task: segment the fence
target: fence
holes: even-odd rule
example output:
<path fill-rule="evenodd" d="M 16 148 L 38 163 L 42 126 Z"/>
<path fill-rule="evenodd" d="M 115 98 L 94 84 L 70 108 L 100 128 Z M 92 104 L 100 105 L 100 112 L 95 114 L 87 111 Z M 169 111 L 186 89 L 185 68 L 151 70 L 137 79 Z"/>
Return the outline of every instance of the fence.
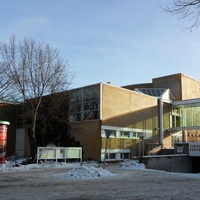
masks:
<path fill-rule="evenodd" d="M 64 160 L 66 163 L 66 160 L 71 159 L 80 159 L 80 162 L 82 162 L 82 148 L 80 147 L 38 147 L 37 150 L 37 164 L 39 160 L 55 160 L 57 162 L 59 160 Z"/>

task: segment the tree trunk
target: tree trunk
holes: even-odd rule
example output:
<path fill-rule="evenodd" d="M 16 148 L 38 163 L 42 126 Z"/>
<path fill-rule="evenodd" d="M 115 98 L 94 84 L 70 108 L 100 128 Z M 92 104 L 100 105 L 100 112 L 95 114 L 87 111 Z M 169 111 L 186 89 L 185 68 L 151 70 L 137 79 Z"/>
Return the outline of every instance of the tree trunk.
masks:
<path fill-rule="evenodd" d="M 32 119 L 32 123 L 31 138 L 31 155 L 33 162 L 34 162 L 37 155 L 37 145 L 36 132 L 35 128 L 36 126 L 37 116 L 38 110 L 40 103 L 40 101 L 37 106 L 34 114 Z"/>
<path fill-rule="evenodd" d="M 37 155 L 37 142 L 36 137 L 32 137 L 31 140 L 31 154 L 32 160 L 33 162 L 37 159 L 35 159 Z"/>

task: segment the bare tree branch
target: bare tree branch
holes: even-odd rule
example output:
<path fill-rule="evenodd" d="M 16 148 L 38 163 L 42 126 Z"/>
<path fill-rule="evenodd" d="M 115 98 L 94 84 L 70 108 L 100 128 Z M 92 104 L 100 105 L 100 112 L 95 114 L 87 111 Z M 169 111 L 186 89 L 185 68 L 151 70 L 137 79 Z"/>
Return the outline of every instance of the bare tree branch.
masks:
<path fill-rule="evenodd" d="M 189 19 L 189 20 L 191 24 L 188 28 L 191 29 L 195 27 L 198 28 L 200 24 L 200 0 L 173 0 L 173 1 L 172 5 L 167 7 L 168 8 L 164 8 L 165 11 L 171 13 L 171 14 L 179 16 L 180 19 Z"/>
<path fill-rule="evenodd" d="M 1 69 L 5 76 L 5 84 L 16 97 L 23 102 L 28 107 L 26 115 L 26 119 L 27 118 L 31 119 L 31 136 L 35 138 L 36 131 L 35 133 L 37 119 L 42 100 L 42 98 L 46 95 L 54 94 L 68 89 L 69 85 L 71 84 L 71 80 L 69 74 L 69 65 L 60 58 L 59 53 L 57 49 L 53 48 L 48 44 L 40 43 L 36 43 L 34 40 L 25 38 L 17 44 L 15 36 L 13 36 L 10 40 L 8 44 L 1 44 L 0 53 Z M 8 86 L 6 81 L 10 81 L 10 85 Z"/>

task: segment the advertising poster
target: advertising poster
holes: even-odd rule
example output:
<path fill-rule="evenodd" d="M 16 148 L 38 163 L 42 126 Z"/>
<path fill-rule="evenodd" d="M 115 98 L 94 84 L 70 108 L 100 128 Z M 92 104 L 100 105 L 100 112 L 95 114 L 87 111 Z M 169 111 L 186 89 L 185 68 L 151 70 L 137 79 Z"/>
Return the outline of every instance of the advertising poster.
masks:
<path fill-rule="evenodd" d="M 5 164 L 6 155 L 6 151 L 7 137 L 7 126 L 5 125 L 0 124 L 0 164 Z"/>

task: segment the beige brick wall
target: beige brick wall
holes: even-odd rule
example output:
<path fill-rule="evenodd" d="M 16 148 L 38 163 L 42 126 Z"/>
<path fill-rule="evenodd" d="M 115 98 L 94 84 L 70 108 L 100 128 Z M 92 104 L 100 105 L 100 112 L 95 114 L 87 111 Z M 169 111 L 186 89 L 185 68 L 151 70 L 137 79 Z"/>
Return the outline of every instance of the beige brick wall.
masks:
<path fill-rule="evenodd" d="M 140 155 L 139 154 L 139 146 L 140 140 L 138 139 L 119 138 L 109 138 L 108 140 L 108 144 L 107 148 L 110 149 L 129 149 L 131 153 L 131 157 L 136 156 Z M 105 149 L 106 143 L 106 138 L 102 138 L 102 149 Z"/>
<path fill-rule="evenodd" d="M 200 98 L 199 83 L 198 81 L 184 74 L 178 73 L 180 74 L 177 74 L 161 77 L 153 79 L 153 87 L 156 88 L 169 88 L 174 96 L 175 97 L 175 101 L 183 100 L 185 99 Z"/>
<path fill-rule="evenodd" d="M 151 130 L 158 127 L 157 120 L 158 113 L 157 104 L 157 99 L 146 95 L 124 89 L 109 85 L 103 83 L 102 87 L 103 91 L 102 100 L 102 105 L 103 109 L 102 114 L 102 124 L 105 125 L 135 128 L 145 128 Z"/>
<path fill-rule="evenodd" d="M 176 101 L 179 100 L 181 100 L 182 97 L 181 88 L 182 90 L 181 85 L 181 74 L 174 74 L 176 75 L 172 75 L 156 78 L 153 79 L 153 87 L 156 88 L 164 88 L 168 89 L 169 88 L 174 96 Z"/>
<path fill-rule="evenodd" d="M 159 143 L 159 131 L 154 129 L 158 128 L 158 113 L 157 98 L 122 88 L 102 83 L 102 97 L 101 101 L 102 105 L 102 121 L 100 120 L 81 122 L 72 123 L 72 129 L 71 133 L 81 144 L 84 148 L 83 149 L 84 154 L 83 157 L 85 159 L 93 158 L 91 159 L 100 159 L 101 155 L 101 149 L 105 149 L 105 138 L 101 138 L 101 125 L 109 126 L 133 128 L 145 130 L 152 130 L 153 136 L 153 140 L 145 141 L 145 143 Z M 176 101 L 178 97 L 179 98 L 198 97 L 198 82 L 191 78 L 181 74 L 177 74 L 161 78 L 154 79 L 154 87 L 165 88 L 170 88 L 176 96 Z M 133 155 L 138 155 L 139 139 L 134 139 L 109 138 L 109 144 L 108 148 L 113 149 L 130 149 Z M 171 143 L 170 132 L 168 131 L 170 127 L 170 116 L 171 104 L 164 104 L 164 148 L 168 148 L 171 147 Z M 182 91 L 182 88 L 189 88 L 190 86 L 195 87 L 194 91 L 190 89 L 186 89 Z"/>
<path fill-rule="evenodd" d="M 171 147 L 171 143 L 170 130 L 169 132 L 170 126 L 170 117 L 171 105 L 166 103 L 164 103 L 163 108 L 163 121 L 164 125 L 163 123 L 164 136 L 163 147 L 165 148 L 169 148 Z"/>
<path fill-rule="evenodd" d="M 100 129 L 101 125 L 101 121 L 97 120 L 93 121 L 91 121 L 79 122 L 71 123 L 71 136 L 74 136 L 75 139 L 80 142 L 80 144 L 83 148 L 83 158 L 84 160 L 93 159 L 99 160 L 101 156 L 101 131 Z"/>
<path fill-rule="evenodd" d="M 83 148 L 83 159 L 101 159 L 101 149 L 105 149 L 105 138 L 101 138 L 101 125 L 115 126 L 120 127 L 127 127 L 145 129 L 152 130 L 156 127 L 158 127 L 158 121 L 157 117 L 158 113 L 157 104 L 157 98 L 152 97 L 125 89 L 124 89 L 107 84 L 102 84 L 102 121 L 98 120 L 92 121 L 79 122 L 71 123 L 71 136 L 74 136 L 77 141 L 80 141 L 80 143 Z M 110 138 L 108 148 L 115 149 L 130 149 L 133 155 L 138 155 L 138 150 L 139 140 L 134 139 Z M 153 131 L 154 135 L 154 139 L 158 140 L 157 132 Z"/>
<path fill-rule="evenodd" d="M 182 86 L 182 100 L 197 98 L 200 98 L 199 82 L 196 80 L 190 77 L 183 74 L 181 74 Z"/>
<path fill-rule="evenodd" d="M 158 115 L 157 98 L 149 96 L 136 92 L 125 89 L 119 88 L 111 85 L 103 84 L 102 87 L 103 94 L 102 97 L 102 104 L 103 108 L 102 115 L 102 125 L 114 126 L 119 127 L 127 127 L 132 128 L 152 130 L 153 140 L 145 140 L 145 143 L 158 142 L 159 138 L 158 131 L 153 130 L 158 127 Z M 131 149 L 131 156 L 138 156 L 140 152 L 138 152 L 140 140 L 138 139 L 109 138 L 109 144 L 108 148 L 115 149 Z M 102 138 L 102 148 L 105 148 L 105 138 Z"/>

